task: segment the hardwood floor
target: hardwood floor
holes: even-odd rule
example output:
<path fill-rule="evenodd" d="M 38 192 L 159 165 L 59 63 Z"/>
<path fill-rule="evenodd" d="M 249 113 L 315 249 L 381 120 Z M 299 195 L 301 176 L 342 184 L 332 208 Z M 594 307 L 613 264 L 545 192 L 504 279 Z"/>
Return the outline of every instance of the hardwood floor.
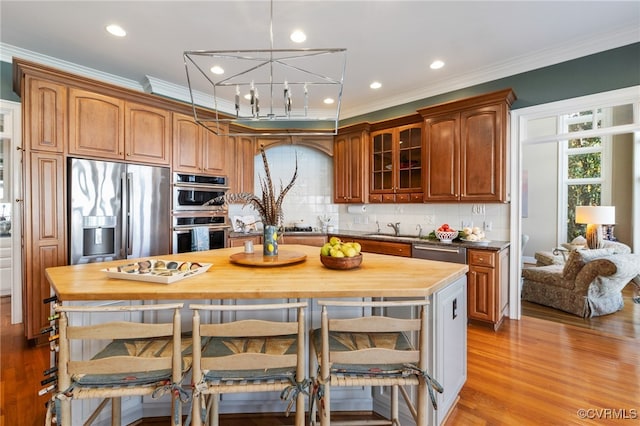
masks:
<path fill-rule="evenodd" d="M 640 339 L 606 334 L 596 330 L 524 316 L 521 321 L 506 320 L 498 332 L 480 326 L 468 325 L 468 379 L 460 395 L 460 399 L 446 422 L 446 426 L 471 425 L 637 425 L 640 417 Z M 0 374 L 0 426 L 15 426 L 43 425 L 45 397 L 36 397 L 43 370 L 48 367 L 49 352 L 47 347 L 30 348 L 23 342 L 21 325 L 9 325 L 9 302 L 3 298 L 1 303 Z M 221 423 L 226 426 L 259 426 L 292 424 L 290 419 L 268 415 L 240 416 L 225 416 Z M 137 425 L 159 425 L 167 422 L 146 420 Z M 581 418 L 581 410 L 586 410 L 587 418 Z"/>

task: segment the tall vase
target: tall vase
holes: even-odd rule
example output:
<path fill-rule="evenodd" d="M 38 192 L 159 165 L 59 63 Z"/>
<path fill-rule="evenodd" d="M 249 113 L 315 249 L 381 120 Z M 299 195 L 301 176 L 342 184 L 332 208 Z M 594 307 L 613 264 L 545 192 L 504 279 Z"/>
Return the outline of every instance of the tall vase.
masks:
<path fill-rule="evenodd" d="M 263 234 L 263 256 L 278 256 L 277 230 L 277 226 L 273 225 L 264 225 Z"/>

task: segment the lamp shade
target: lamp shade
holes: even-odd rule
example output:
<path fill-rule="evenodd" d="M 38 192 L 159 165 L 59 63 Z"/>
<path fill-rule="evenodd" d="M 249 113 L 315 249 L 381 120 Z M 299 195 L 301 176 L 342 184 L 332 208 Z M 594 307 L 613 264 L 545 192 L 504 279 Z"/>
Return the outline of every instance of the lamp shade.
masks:
<path fill-rule="evenodd" d="M 575 222 L 581 224 L 615 224 L 615 206 L 576 206 L 576 215 Z"/>

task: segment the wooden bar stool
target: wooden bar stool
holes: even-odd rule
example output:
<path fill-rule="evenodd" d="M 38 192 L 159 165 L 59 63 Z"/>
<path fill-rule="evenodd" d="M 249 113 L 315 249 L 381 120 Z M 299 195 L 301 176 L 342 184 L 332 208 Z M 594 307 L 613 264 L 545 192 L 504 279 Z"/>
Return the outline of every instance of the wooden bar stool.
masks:
<path fill-rule="evenodd" d="M 313 383 L 311 423 L 316 424 L 318 415 L 322 426 L 342 424 L 400 425 L 398 398 L 398 393 L 401 393 L 417 425 L 427 426 L 427 392 L 435 408 L 436 403 L 434 391 L 443 392 L 442 388 L 427 372 L 427 320 L 426 309 L 429 302 L 425 300 L 404 300 L 399 301 L 317 301 L 322 308 L 321 328 L 313 331 L 311 336 L 312 366 L 317 362 L 319 372 Z M 391 410 L 388 420 L 354 420 L 339 422 L 331 422 L 331 389 L 335 387 L 350 387 L 354 386 L 391 386 Z M 330 318 L 329 310 L 336 310 L 340 308 L 376 309 L 382 311 L 381 315 L 350 316 L 346 318 Z M 395 318 L 386 314 L 396 308 L 418 308 L 420 313 L 416 319 Z M 417 400 L 414 404 L 404 386 L 417 386 Z M 410 333 L 418 333 L 418 344 L 414 347 L 411 342 Z"/>
<path fill-rule="evenodd" d="M 205 422 L 210 425 L 219 425 L 219 398 L 221 394 L 279 391 L 281 399 L 289 400 L 287 415 L 295 400 L 296 407 L 295 426 L 305 426 L 305 396 L 308 386 L 305 371 L 305 310 L 307 302 L 248 305 L 189 305 L 193 312 L 193 342 L 202 342 L 193 346 L 193 384 L 194 388 L 192 414 L 193 426 L 198 426 Z M 201 323 L 200 311 L 221 312 L 249 312 L 248 318 L 220 323 Z M 284 312 L 285 320 L 257 320 L 252 314 L 265 313 L 263 311 Z"/>
<path fill-rule="evenodd" d="M 57 424 L 71 426 L 71 399 L 105 398 L 83 424 L 90 424 L 97 419 L 100 413 L 111 399 L 112 404 L 111 425 L 121 425 L 121 398 L 125 396 L 162 395 L 170 393 L 172 400 L 171 426 L 181 425 L 181 402 L 186 402 L 186 394 L 181 388 L 181 382 L 185 372 L 190 368 L 190 357 L 182 358 L 182 350 L 190 345 L 191 341 L 182 341 L 181 336 L 180 311 L 183 303 L 125 306 L 56 306 L 54 311 L 60 314 L 59 322 L 58 391 L 49 407 L 54 410 Z M 71 341 L 88 341 L 111 340 L 107 345 L 89 360 L 72 359 Z M 151 312 L 170 315 L 171 322 L 142 323 L 131 319 L 134 312 Z M 109 321 L 90 325 L 72 325 L 71 317 L 82 316 L 82 318 L 74 318 L 73 323 L 83 323 L 104 316 Z M 46 417 L 51 420 L 53 414 Z"/>

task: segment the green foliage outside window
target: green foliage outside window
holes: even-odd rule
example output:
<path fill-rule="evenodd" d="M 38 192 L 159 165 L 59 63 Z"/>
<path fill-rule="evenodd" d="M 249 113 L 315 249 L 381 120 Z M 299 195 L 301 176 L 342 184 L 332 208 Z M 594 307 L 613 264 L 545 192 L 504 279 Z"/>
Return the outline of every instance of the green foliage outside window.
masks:
<path fill-rule="evenodd" d="M 571 154 L 571 149 L 594 147 L 599 147 L 603 144 L 600 137 L 595 138 L 575 139 L 568 141 L 568 147 L 569 149 L 567 161 L 568 166 L 567 175 L 569 182 L 567 189 L 567 241 L 571 241 L 576 237 L 581 235 L 585 236 L 586 224 L 575 224 L 575 210 L 576 206 L 601 205 L 602 185 L 599 183 L 570 183 L 574 181 L 587 179 L 599 181 L 602 177 L 602 151 Z"/>

